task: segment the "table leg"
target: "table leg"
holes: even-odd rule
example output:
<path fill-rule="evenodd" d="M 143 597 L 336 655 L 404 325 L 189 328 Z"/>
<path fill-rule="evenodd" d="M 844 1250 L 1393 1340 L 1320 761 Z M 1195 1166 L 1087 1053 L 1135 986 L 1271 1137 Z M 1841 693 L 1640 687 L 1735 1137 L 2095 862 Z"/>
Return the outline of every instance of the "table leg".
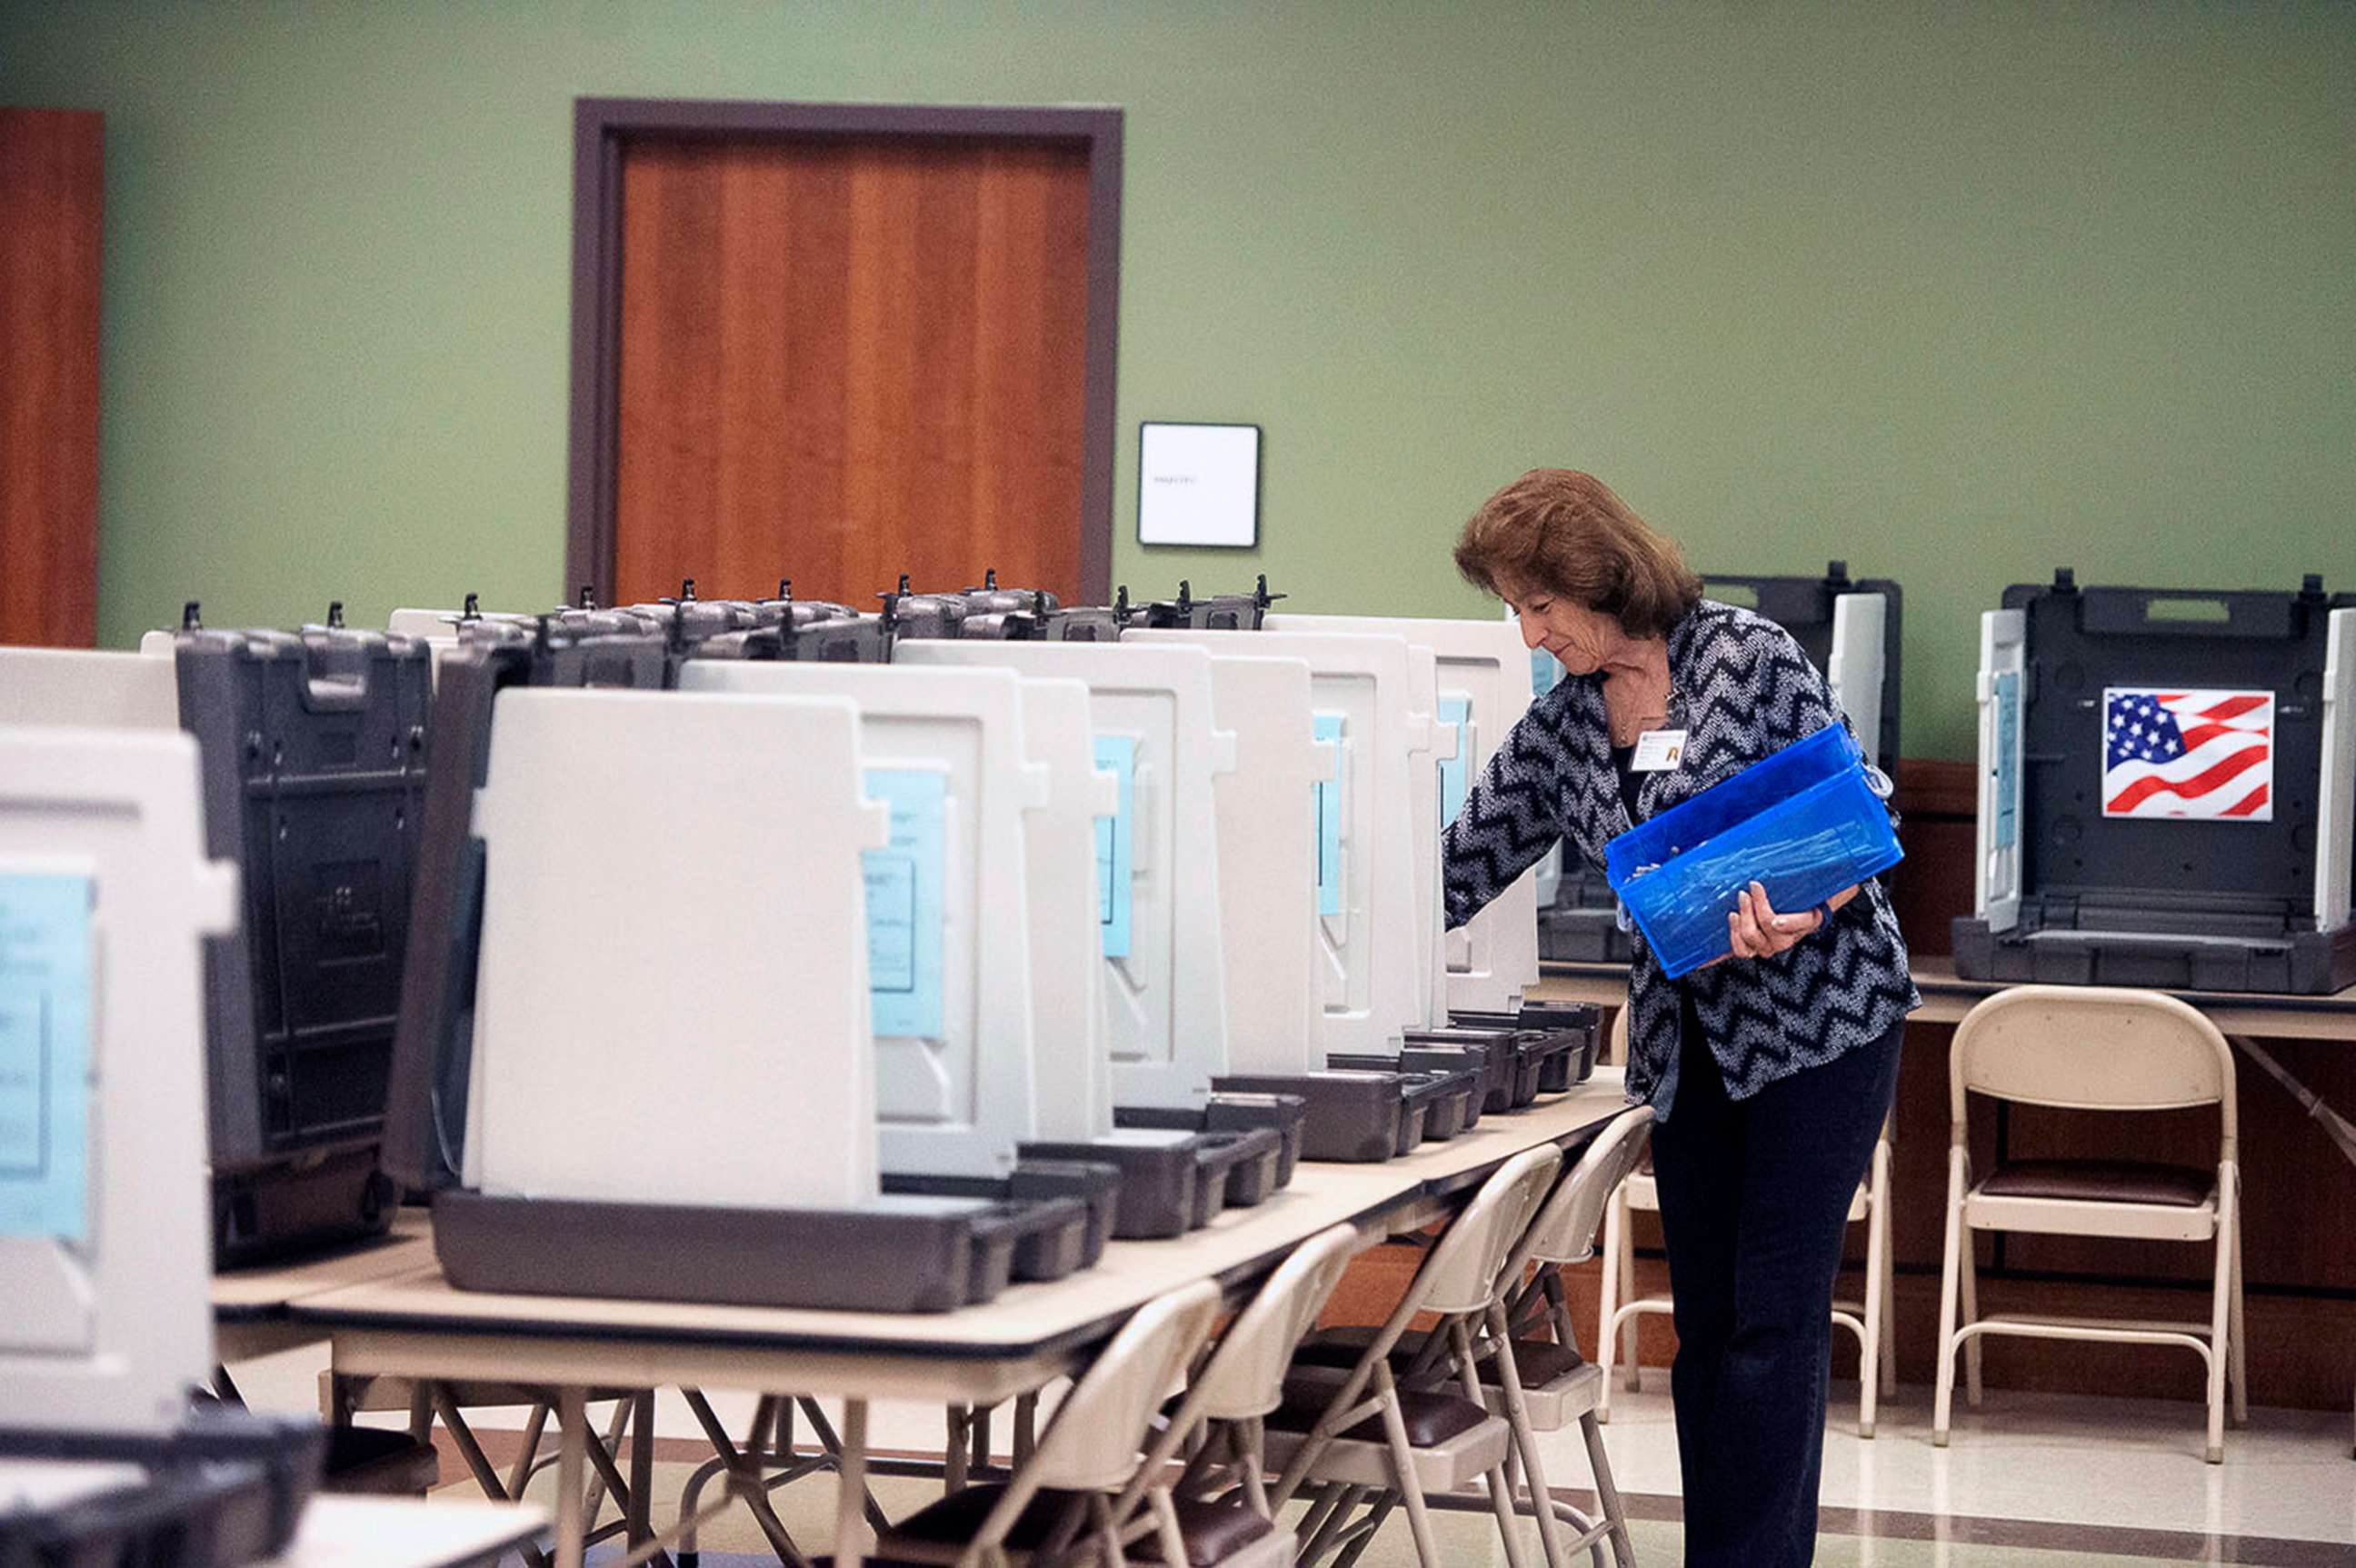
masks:
<path fill-rule="evenodd" d="M 864 1509 L 868 1406 L 864 1400 L 849 1399 L 844 1402 L 842 1431 L 840 1435 L 840 1463 L 834 1560 L 844 1568 L 860 1568 L 865 1545 Z"/>
<path fill-rule="evenodd" d="M 587 1437 L 584 1389 L 567 1386 L 557 1391 L 560 1433 L 560 1457 L 554 1515 L 555 1568 L 584 1568 L 585 1524 L 583 1515 L 583 1498 Z"/>
<path fill-rule="evenodd" d="M 944 1456 L 944 1496 L 963 1489 L 968 1483 L 967 1448 L 969 1427 L 969 1414 L 966 1406 L 953 1404 L 947 1407 L 947 1445 Z"/>
<path fill-rule="evenodd" d="M 636 1394 L 631 1444 L 626 1541 L 635 1550 L 651 1537 L 650 1507 L 654 1457 L 655 1393 L 650 1389 Z"/>

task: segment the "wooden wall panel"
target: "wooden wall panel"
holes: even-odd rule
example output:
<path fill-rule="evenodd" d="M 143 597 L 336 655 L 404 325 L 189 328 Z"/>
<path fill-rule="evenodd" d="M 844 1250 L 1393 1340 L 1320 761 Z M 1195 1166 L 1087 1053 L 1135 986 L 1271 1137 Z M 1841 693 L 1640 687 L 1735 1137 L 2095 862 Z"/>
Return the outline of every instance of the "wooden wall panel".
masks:
<path fill-rule="evenodd" d="M 994 566 L 1004 580 L 1076 596 L 1079 576 L 1087 309 L 1088 155 L 1079 147 L 830 138 L 783 141 L 638 140 L 623 152 L 616 596 L 626 600 L 672 593 L 691 575 L 703 596 L 765 594 L 789 575 L 798 595 L 868 605 L 905 570 L 920 588 L 963 587 Z"/>
<path fill-rule="evenodd" d="M 1911 952 L 1918 957 L 1944 956 L 1953 952 L 1951 919 L 1972 913 L 1976 824 L 1976 763 L 1903 757 L 1896 766 L 1894 804 L 1901 816 L 1901 840 L 1907 858 L 1889 881 L 1891 900 Z"/>
<path fill-rule="evenodd" d="M 91 112 L 0 108 L 0 643 L 80 647 L 92 644 L 96 628 L 101 252 L 103 157 L 103 116 Z"/>

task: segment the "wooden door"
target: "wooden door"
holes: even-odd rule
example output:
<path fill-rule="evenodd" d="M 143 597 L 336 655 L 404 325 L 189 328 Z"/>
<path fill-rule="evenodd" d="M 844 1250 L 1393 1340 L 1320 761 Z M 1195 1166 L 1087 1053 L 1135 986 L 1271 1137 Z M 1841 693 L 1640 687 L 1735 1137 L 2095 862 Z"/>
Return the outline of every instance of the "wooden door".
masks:
<path fill-rule="evenodd" d="M 764 596 L 790 575 L 798 596 L 837 598 L 866 608 L 905 572 L 921 590 L 978 585 L 986 572 L 1073 600 L 1102 596 L 1109 553 L 1109 343 L 1111 277 L 1107 270 L 1102 149 L 1084 138 L 1020 134 L 635 134 L 613 144 L 610 521 L 602 561 L 593 540 L 590 580 L 623 602 L 670 594 L 689 576 L 704 597 Z"/>
<path fill-rule="evenodd" d="M 87 647 L 95 639 L 98 506 L 100 261 L 102 197 L 102 116 L 91 112 L 0 108 L 0 643 Z"/>

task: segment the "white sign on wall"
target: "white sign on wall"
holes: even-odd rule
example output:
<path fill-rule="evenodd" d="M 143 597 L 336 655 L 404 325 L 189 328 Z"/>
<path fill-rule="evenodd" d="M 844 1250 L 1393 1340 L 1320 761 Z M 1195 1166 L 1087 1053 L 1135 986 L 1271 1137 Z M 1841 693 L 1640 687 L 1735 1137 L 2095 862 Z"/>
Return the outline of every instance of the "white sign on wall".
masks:
<path fill-rule="evenodd" d="M 1260 431 L 1258 425 L 1144 422 L 1141 426 L 1139 510 L 1140 544 L 1251 548 L 1256 544 Z"/>

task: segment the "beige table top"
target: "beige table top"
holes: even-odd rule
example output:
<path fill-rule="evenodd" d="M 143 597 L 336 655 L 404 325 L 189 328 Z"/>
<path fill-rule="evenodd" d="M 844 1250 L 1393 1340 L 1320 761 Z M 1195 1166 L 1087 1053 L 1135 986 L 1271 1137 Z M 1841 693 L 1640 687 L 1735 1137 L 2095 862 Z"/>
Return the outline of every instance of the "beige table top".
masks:
<path fill-rule="evenodd" d="M 2356 986 L 2328 995 L 2177 991 L 2169 993 L 2203 1010 L 2224 1033 L 2261 1037 L 2356 1040 Z M 1957 1023 L 1979 999 L 2008 987 L 2008 983 L 1958 978 L 1949 957 L 1922 957 L 1914 961 L 1912 972 L 1925 1004 L 1911 1016 L 1915 1022 L 1943 1024 Z M 1580 1002 L 1616 1007 L 1626 1003 L 1626 964 L 1551 962 L 1543 966 L 1544 976 L 1531 993 L 1533 999 Z"/>
<path fill-rule="evenodd" d="M 215 1273 L 209 1294 L 217 1322 L 231 1323 L 279 1316 L 293 1300 L 328 1290 L 412 1273 L 433 1262 L 429 1219 L 423 1209 L 403 1209 L 397 1214 L 388 1235 L 347 1249 L 292 1262 L 255 1265 Z"/>
<path fill-rule="evenodd" d="M 309 1502 L 286 1552 L 258 1564 L 255 1568 L 458 1568 L 488 1562 L 538 1534 L 547 1523 L 547 1512 L 537 1506 L 319 1495 Z"/>
<path fill-rule="evenodd" d="M 1580 1140 L 1622 1107 L 1617 1074 L 1599 1074 L 1598 1080 L 1517 1112 L 1484 1117 L 1475 1131 L 1384 1165 L 1301 1164 L 1289 1187 L 1252 1208 L 1230 1209 L 1208 1228 L 1177 1240 L 1111 1243 L 1098 1266 L 1059 1282 L 1012 1285 L 992 1302 L 938 1315 L 895 1315 L 464 1292 L 449 1285 L 438 1267 L 302 1297 L 289 1306 L 297 1324 L 331 1332 L 338 1373 L 648 1387 L 680 1384 L 819 1394 L 990 1403 L 1040 1385 L 1145 1300 L 1193 1281 L 1211 1278 L 1231 1286 L 1253 1277 L 1308 1237 L 1336 1223 L 1356 1225 L 1370 1244 L 1390 1230 L 1425 1224 L 1446 1208 L 1445 1195 L 1526 1148 Z"/>

